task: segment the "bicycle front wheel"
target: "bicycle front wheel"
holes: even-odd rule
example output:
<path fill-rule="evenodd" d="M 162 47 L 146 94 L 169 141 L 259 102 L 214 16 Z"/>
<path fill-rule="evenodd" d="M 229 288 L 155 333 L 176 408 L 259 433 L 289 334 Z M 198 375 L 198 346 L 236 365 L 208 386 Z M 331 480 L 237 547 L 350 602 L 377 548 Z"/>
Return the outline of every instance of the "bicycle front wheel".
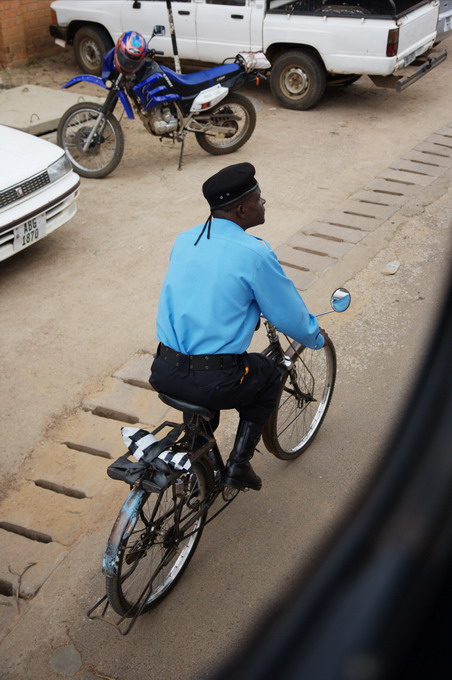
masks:
<path fill-rule="evenodd" d="M 143 613 L 155 606 L 166 597 L 181 577 L 195 551 L 201 536 L 207 516 L 207 505 L 203 506 L 212 483 L 207 466 L 196 462 L 190 472 L 181 474 L 174 486 L 170 486 L 159 494 L 145 494 L 135 525 L 131 530 L 130 523 L 124 527 L 116 557 L 117 569 L 115 576 L 106 576 L 106 589 L 109 602 L 115 612 L 121 616 L 128 617 Z"/>
<path fill-rule="evenodd" d="M 291 460 L 296 458 L 307 449 L 318 432 L 328 409 L 333 392 L 336 374 L 336 355 L 334 345 L 327 335 L 325 335 L 325 346 L 319 350 L 313 350 L 294 343 L 286 353 L 292 360 L 293 366 L 283 377 L 276 405 L 263 430 L 263 441 L 267 449 L 278 458 L 285 460 Z"/>

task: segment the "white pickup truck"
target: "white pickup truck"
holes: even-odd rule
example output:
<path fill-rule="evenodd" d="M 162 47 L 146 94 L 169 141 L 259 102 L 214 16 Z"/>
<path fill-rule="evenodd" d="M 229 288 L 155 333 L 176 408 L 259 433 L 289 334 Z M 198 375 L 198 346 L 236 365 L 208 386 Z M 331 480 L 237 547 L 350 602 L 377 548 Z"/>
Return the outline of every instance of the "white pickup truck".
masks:
<path fill-rule="evenodd" d="M 440 0 L 281 0 L 172 0 L 172 7 L 179 57 L 184 60 L 218 63 L 242 51 L 264 51 L 271 64 L 270 84 L 273 94 L 283 106 L 295 109 L 312 108 L 322 97 L 327 84 L 347 84 L 366 73 L 377 85 L 391 87 L 401 91 L 446 59 L 447 51 L 436 48 L 432 51 L 436 38 Z M 166 0 L 56 0 L 51 3 L 52 19 L 49 31 L 59 45 L 73 44 L 78 64 L 85 73 L 100 73 L 102 54 L 111 48 L 123 31 L 136 30 L 149 39 L 156 24 L 166 26 L 166 36 L 155 36 L 151 45 L 171 58 L 173 52 Z"/>

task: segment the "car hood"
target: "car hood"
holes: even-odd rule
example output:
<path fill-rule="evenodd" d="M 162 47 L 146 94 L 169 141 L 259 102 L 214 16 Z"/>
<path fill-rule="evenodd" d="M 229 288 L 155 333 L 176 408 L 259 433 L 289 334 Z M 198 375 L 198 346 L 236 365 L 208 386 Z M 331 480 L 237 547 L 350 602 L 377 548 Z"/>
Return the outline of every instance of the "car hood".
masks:
<path fill-rule="evenodd" d="M 10 187 L 44 170 L 64 154 L 62 149 L 54 144 L 24 132 L 0 124 L 0 190 Z"/>

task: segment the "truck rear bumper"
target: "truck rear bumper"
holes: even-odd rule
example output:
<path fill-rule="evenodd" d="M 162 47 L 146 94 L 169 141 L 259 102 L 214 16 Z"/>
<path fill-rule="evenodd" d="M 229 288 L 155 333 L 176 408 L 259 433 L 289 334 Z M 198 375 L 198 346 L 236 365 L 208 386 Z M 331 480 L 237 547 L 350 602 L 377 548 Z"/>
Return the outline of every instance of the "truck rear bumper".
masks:
<path fill-rule="evenodd" d="M 374 84 L 380 87 L 385 87 L 394 89 L 399 93 L 416 82 L 426 74 L 446 60 L 447 56 L 447 49 L 442 51 L 432 50 L 419 56 L 407 69 L 398 72 L 397 75 L 381 76 L 377 76 L 369 75 Z"/>
<path fill-rule="evenodd" d="M 399 92 L 405 89 L 428 73 L 431 70 L 447 59 L 447 50 L 443 50 L 437 55 L 425 54 L 417 58 L 414 64 L 417 68 L 411 75 L 403 76 L 399 79 L 396 85 L 396 91 Z"/>

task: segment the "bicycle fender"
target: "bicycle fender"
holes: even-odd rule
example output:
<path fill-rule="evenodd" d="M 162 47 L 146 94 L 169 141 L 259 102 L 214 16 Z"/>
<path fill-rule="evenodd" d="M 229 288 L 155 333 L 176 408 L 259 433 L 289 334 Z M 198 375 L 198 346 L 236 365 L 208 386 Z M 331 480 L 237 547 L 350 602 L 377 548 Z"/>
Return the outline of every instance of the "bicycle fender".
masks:
<path fill-rule="evenodd" d="M 71 79 L 66 83 L 62 87 L 62 89 L 67 89 L 80 82 L 89 82 L 96 85 L 108 90 L 104 80 L 99 77 L 86 74 L 77 76 Z M 127 97 L 124 92 L 120 91 L 118 93 L 118 97 L 123 105 L 126 114 L 129 119 L 134 119 L 134 114 Z"/>
<path fill-rule="evenodd" d="M 132 489 L 128 495 L 117 517 L 108 540 L 103 559 L 102 571 L 107 577 L 112 577 L 117 574 L 118 566 L 118 559 L 121 537 L 128 538 L 133 530 L 137 521 L 140 508 L 144 498 L 148 494 L 142 490 Z"/>

